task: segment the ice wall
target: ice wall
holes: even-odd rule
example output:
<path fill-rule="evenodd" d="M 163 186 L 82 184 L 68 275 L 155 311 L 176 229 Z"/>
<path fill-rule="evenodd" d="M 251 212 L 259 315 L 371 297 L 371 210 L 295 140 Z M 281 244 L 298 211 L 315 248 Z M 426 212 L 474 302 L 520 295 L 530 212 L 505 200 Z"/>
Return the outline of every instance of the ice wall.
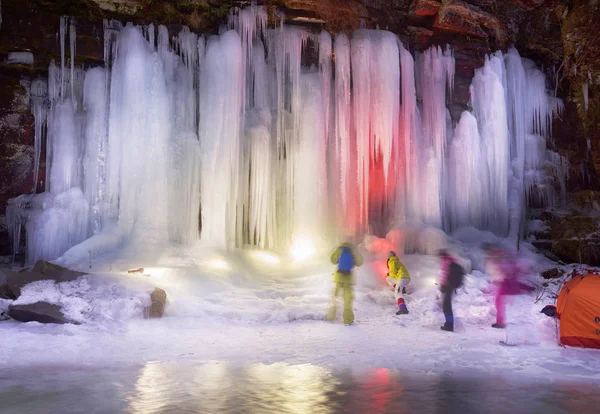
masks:
<path fill-rule="evenodd" d="M 417 224 L 448 231 L 469 225 L 501 234 L 518 234 L 528 205 L 559 203 L 564 197 L 564 178 L 568 168 L 563 158 L 547 149 L 553 114 L 561 108 L 560 102 L 546 91 L 545 76 L 529 61 L 521 59 L 516 50 L 491 55 L 476 73 L 471 88 L 472 108 L 453 126 L 447 107 L 454 84 L 454 59 L 451 48 L 434 47 L 413 57 L 396 36 L 388 31 L 360 29 L 349 35 L 311 32 L 303 28 L 283 25 L 268 29 L 266 8 L 253 4 L 243 9 L 233 9 L 220 34 L 204 38 L 185 28 L 173 35 L 165 26 L 137 26 L 105 21 L 105 66 L 84 70 L 74 65 L 76 25 L 73 19 L 60 19 L 61 61 L 50 65 L 48 81 L 35 81 L 32 86 L 32 110 L 35 116 L 35 177 L 40 163 L 41 148 L 46 146 L 47 179 L 44 194 L 22 196 L 10 202 L 10 222 L 14 243 L 18 247 L 21 225 L 27 228 L 28 260 L 56 258 L 89 236 L 99 237 L 110 228 L 113 245 L 162 246 L 170 242 L 188 244 L 197 240 L 221 248 L 256 246 L 285 252 L 291 246 L 325 247 L 338 236 L 386 235 L 392 227 Z"/>

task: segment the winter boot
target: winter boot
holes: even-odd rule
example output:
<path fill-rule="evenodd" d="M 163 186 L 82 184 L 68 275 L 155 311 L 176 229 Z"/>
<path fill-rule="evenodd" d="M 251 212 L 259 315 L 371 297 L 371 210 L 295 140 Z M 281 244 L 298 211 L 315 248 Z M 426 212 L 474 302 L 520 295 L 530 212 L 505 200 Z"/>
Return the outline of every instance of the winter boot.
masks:
<path fill-rule="evenodd" d="M 398 301 L 397 299 L 399 309 L 396 313 L 396 315 L 407 314 L 408 314 L 408 311 L 405 302 L 403 298 L 398 298 Z"/>
<path fill-rule="evenodd" d="M 442 326 L 441 325 L 441 330 L 452 332 L 454 331 L 454 327 L 453 323 L 448 322 L 444 322 L 446 323 Z"/>
<path fill-rule="evenodd" d="M 506 325 L 504 324 L 495 323 L 491 325 L 494 328 L 501 329 L 505 329 L 506 327 Z"/>

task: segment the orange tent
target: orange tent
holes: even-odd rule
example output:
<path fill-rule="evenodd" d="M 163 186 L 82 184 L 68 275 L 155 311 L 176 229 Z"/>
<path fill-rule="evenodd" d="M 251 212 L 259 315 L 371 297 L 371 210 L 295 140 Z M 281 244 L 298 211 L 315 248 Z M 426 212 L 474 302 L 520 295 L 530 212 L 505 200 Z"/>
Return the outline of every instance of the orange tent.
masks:
<path fill-rule="evenodd" d="M 600 275 L 592 274 L 578 275 L 574 277 L 564 285 L 557 299 L 557 316 L 560 321 L 560 344 L 577 347 L 594 348 L 600 349 Z"/>

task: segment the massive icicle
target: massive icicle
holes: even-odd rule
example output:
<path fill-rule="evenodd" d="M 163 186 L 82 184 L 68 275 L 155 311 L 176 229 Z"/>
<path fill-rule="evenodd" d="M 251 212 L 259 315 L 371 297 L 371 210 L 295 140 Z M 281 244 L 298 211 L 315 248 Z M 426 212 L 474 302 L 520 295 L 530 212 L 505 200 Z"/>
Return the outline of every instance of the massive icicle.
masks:
<path fill-rule="evenodd" d="M 47 81 L 40 79 L 38 79 L 32 82 L 30 91 L 31 95 L 32 108 L 32 112 L 34 116 L 34 151 L 33 192 L 35 193 L 38 186 L 40 159 L 43 144 L 45 143 L 46 131 L 45 125 L 47 121 L 48 105 L 47 99 L 48 93 L 48 88 Z"/>
<path fill-rule="evenodd" d="M 119 226 L 125 239 L 135 238 L 146 243 L 163 243 L 167 240 L 168 220 L 167 211 L 168 183 L 167 179 L 169 138 L 171 133 L 171 108 L 169 103 L 163 68 L 158 57 L 139 29 L 129 25 L 120 31 L 118 49 L 112 68 L 109 117 L 107 201 L 109 202 L 108 219 L 118 219 Z"/>
<path fill-rule="evenodd" d="M 445 174 L 445 151 L 450 131 L 448 130 L 446 100 L 446 92 L 453 90 L 455 61 L 450 49 L 443 50 L 439 47 L 432 47 L 419 56 L 417 71 L 419 83 L 418 91 L 422 99 L 422 141 L 419 145 L 418 157 L 421 166 L 416 169 L 421 175 L 420 183 L 424 191 L 420 191 L 421 197 L 419 202 L 420 218 L 424 223 L 438 227 L 442 226 L 444 201 L 443 182 L 442 178 Z"/>
<path fill-rule="evenodd" d="M 201 192 L 202 214 L 202 238 L 219 247 L 231 247 L 235 244 L 239 203 L 240 145 L 240 137 L 242 122 L 241 118 L 243 102 L 242 88 L 243 66 L 241 42 L 239 35 L 232 30 L 221 35 L 210 38 L 207 46 L 206 55 L 202 66 L 200 104 L 200 122 L 199 133 L 202 157 Z"/>
<path fill-rule="evenodd" d="M 353 113 L 356 135 L 358 183 L 359 193 L 359 220 L 361 231 L 367 231 L 370 225 L 378 227 L 382 232 L 387 224 L 387 212 L 395 210 L 395 194 L 390 192 L 388 186 L 392 161 L 394 160 L 394 141 L 398 134 L 398 123 L 400 88 L 400 70 L 398 41 L 396 36 L 389 32 L 379 31 L 358 30 L 353 35 L 351 46 L 351 61 L 353 77 Z M 385 212 L 381 217 L 371 217 L 376 210 Z"/>
<path fill-rule="evenodd" d="M 503 63 L 502 56 L 498 51 L 498 54 L 488 57 L 483 68 L 476 70 L 471 89 L 471 97 L 474 110 L 474 114 L 478 121 L 479 131 L 483 141 L 483 155 L 486 160 L 486 167 L 482 173 L 487 181 L 486 186 L 489 190 L 487 198 L 482 206 L 487 212 L 486 223 L 492 230 L 504 235 L 508 230 L 508 171 L 510 156 L 510 144 L 506 111 L 505 90 L 503 84 Z"/>

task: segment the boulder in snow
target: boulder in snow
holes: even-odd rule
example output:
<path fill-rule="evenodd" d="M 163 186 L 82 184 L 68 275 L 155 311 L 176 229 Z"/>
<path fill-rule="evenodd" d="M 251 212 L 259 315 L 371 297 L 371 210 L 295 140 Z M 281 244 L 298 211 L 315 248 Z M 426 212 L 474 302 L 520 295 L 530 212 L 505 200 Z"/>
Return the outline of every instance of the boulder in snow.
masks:
<path fill-rule="evenodd" d="M 85 275 L 86 273 L 70 270 L 54 264 L 41 260 L 39 260 L 34 266 L 22 270 L 18 272 L 7 270 L 3 270 L 7 278 L 8 287 L 17 298 L 20 296 L 22 287 L 30 283 L 42 280 L 54 280 L 56 283 L 73 281 L 79 277 Z"/>
<path fill-rule="evenodd" d="M 23 322 L 30 322 L 34 321 L 42 323 L 49 323 L 62 324 L 73 323 L 77 324 L 77 322 L 72 321 L 65 317 L 60 306 L 44 302 L 37 302 L 32 304 L 14 305 L 9 306 L 8 313 L 9 316 L 14 319 Z"/>
<path fill-rule="evenodd" d="M 150 295 L 152 302 L 150 306 L 144 309 L 144 316 L 146 319 L 151 318 L 159 318 L 163 316 L 166 305 L 167 296 L 166 292 L 162 289 L 156 288 Z"/>
<path fill-rule="evenodd" d="M 4 283 L 5 284 L 0 284 L 0 299 L 7 299 L 12 300 L 16 299 L 16 297 L 9 287 L 8 284 Z"/>
<path fill-rule="evenodd" d="M 541 273 L 541 276 L 545 279 L 554 279 L 562 277 L 564 275 L 564 271 L 558 268 L 551 268 Z"/>

